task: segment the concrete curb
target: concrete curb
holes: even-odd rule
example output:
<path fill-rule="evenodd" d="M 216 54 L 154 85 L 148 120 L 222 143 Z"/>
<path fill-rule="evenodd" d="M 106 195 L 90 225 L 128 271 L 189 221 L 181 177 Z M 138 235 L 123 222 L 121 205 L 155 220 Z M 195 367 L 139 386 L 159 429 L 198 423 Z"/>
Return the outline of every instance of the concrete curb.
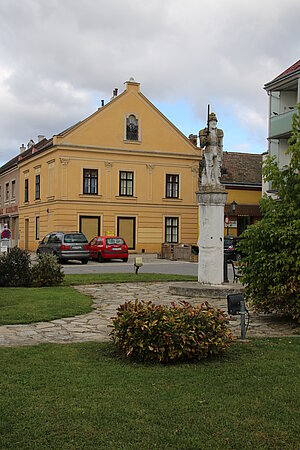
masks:
<path fill-rule="evenodd" d="M 240 284 L 234 284 L 230 283 L 221 285 L 211 285 L 203 284 L 196 282 L 187 282 L 183 283 L 177 283 L 169 287 L 169 292 L 172 294 L 189 297 L 196 297 L 207 298 L 226 299 L 228 294 L 240 293 L 244 291 L 244 287 Z"/>

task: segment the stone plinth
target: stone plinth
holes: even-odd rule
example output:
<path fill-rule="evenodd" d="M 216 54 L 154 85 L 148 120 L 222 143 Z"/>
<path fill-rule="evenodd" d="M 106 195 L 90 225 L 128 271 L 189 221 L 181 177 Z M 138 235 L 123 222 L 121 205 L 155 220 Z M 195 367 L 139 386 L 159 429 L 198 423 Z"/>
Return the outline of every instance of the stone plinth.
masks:
<path fill-rule="evenodd" d="M 188 297 L 194 297 L 204 299 L 209 301 L 212 299 L 220 299 L 227 300 L 227 295 L 232 294 L 240 293 L 244 291 L 244 287 L 238 283 L 228 283 L 221 285 L 212 285 L 202 284 L 195 282 L 187 282 L 183 283 L 177 282 L 178 283 L 169 286 L 169 292 L 176 295 Z"/>
<path fill-rule="evenodd" d="M 227 194 L 222 186 L 213 188 L 207 186 L 197 193 L 197 200 L 199 207 L 199 236 L 198 245 L 199 249 L 198 272 L 198 282 L 203 284 L 220 285 L 223 281 L 223 273 L 224 259 L 223 255 L 224 225 L 224 207 L 226 202 Z"/>

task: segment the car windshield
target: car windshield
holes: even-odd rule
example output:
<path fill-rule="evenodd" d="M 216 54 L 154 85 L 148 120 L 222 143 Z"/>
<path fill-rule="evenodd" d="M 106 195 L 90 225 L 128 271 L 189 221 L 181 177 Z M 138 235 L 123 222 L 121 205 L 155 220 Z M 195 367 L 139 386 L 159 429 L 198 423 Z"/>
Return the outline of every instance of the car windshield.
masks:
<path fill-rule="evenodd" d="M 64 242 L 67 243 L 84 243 L 88 242 L 86 237 L 82 234 L 78 233 L 78 234 L 73 233 L 75 234 L 66 234 L 64 237 Z"/>
<path fill-rule="evenodd" d="M 120 245 L 124 244 L 124 240 L 121 238 L 109 238 L 106 240 L 108 245 L 112 245 L 117 244 L 115 245 Z"/>

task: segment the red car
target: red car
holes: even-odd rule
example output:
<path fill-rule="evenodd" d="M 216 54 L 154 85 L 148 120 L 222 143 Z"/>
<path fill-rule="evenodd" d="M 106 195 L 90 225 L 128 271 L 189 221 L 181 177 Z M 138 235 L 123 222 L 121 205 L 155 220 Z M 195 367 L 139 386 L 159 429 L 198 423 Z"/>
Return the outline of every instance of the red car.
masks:
<path fill-rule="evenodd" d="M 90 254 L 90 259 L 95 259 L 102 263 L 104 260 L 115 259 L 122 259 L 124 263 L 128 261 L 128 248 L 126 243 L 123 238 L 116 236 L 99 236 L 92 239 L 88 246 Z"/>

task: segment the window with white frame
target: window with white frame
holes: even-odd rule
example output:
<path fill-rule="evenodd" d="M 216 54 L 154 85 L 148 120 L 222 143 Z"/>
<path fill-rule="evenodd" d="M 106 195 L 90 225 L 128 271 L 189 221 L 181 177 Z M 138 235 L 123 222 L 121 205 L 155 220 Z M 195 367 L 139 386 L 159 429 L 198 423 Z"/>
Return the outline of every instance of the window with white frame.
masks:
<path fill-rule="evenodd" d="M 122 196 L 133 196 L 133 172 L 125 171 L 120 171 L 119 180 L 119 195 Z"/>
<path fill-rule="evenodd" d="M 39 200 L 40 198 L 40 174 L 37 174 L 35 177 L 35 200 Z"/>
<path fill-rule="evenodd" d="M 25 178 L 24 183 L 24 201 L 26 204 L 29 200 L 29 182 L 28 178 Z"/>
<path fill-rule="evenodd" d="M 6 202 L 9 201 L 9 183 L 6 183 L 5 186 L 5 200 Z"/>
<path fill-rule="evenodd" d="M 131 114 L 127 117 L 126 122 L 126 139 L 129 140 L 134 141 L 138 141 L 139 135 L 138 125 L 138 121 L 135 115 Z"/>
<path fill-rule="evenodd" d="M 12 180 L 11 185 L 11 195 L 12 199 L 15 199 L 16 195 L 16 181 L 14 180 Z"/>
<path fill-rule="evenodd" d="M 97 195 L 98 193 L 98 169 L 83 169 L 83 194 L 88 194 Z"/>
<path fill-rule="evenodd" d="M 170 174 L 166 174 L 166 198 L 178 198 L 179 196 L 179 175 Z"/>

